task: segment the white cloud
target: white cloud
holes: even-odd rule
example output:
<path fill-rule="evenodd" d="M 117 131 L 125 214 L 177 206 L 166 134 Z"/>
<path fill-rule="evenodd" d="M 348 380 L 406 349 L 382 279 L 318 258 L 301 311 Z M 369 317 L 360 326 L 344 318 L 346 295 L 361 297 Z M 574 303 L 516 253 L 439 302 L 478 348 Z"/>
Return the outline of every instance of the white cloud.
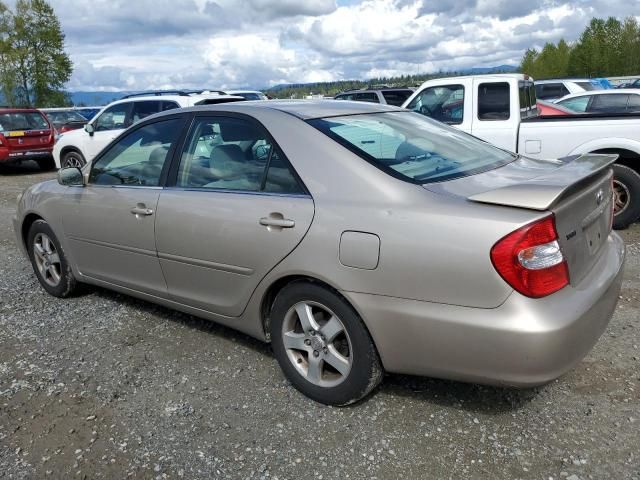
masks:
<path fill-rule="evenodd" d="M 638 15 L 636 0 L 457 0 L 262 0 L 50 0 L 62 23 L 75 69 L 69 88 L 76 90 L 113 90 L 117 89 L 262 87 L 287 82 L 307 82 L 424 72 L 518 63 L 525 49 L 563 38 L 575 40 L 591 17 Z"/>

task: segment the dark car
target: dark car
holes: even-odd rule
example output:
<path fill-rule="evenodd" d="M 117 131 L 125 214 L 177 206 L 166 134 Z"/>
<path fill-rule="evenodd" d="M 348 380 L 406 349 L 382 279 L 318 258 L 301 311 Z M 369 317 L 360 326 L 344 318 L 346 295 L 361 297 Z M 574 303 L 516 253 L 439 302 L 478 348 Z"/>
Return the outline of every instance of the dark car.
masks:
<path fill-rule="evenodd" d="M 396 88 L 384 87 L 382 88 L 375 88 L 355 90 L 350 90 L 339 94 L 334 97 L 337 100 L 345 100 L 360 101 L 374 103 L 387 104 L 395 106 L 400 106 L 413 94 L 413 90 L 409 88 Z"/>
<path fill-rule="evenodd" d="M 50 169 L 54 166 L 52 154 L 54 143 L 54 130 L 45 115 L 37 109 L 0 109 L 0 165 L 13 164 L 18 164 L 24 161 L 33 160 L 37 162 L 42 169 Z"/>
<path fill-rule="evenodd" d="M 75 110 L 67 109 L 46 109 L 41 111 L 43 111 L 54 128 L 57 134 L 61 134 L 71 130 L 82 128 L 88 121 L 85 117 Z"/>

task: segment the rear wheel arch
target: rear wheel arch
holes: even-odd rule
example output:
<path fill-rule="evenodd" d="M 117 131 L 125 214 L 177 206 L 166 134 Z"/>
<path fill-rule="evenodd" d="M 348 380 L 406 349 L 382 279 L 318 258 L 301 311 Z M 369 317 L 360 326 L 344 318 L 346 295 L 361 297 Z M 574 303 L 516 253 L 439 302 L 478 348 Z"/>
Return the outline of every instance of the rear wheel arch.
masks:
<path fill-rule="evenodd" d="M 271 309 L 278 294 L 286 287 L 294 283 L 311 283 L 322 287 L 341 297 L 360 317 L 369 335 L 373 338 L 367 324 L 365 319 L 357 308 L 334 286 L 320 279 L 307 275 L 288 275 L 275 280 L 269 287 L 263 295 L 260 309 L 261 321 L 265 338 L 270 342 L 270 317 Z"/>

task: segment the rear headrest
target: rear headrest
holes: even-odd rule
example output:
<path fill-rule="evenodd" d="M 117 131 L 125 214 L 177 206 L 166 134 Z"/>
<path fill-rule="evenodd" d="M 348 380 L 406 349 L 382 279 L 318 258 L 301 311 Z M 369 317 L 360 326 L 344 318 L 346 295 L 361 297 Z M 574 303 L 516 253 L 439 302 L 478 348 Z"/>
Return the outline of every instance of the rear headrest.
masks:
<path fill-rule="evenodd" d="M 227 120 L 220 123 L 220 129 L 222 138 L 224 142 L 250 141 L 254 141 L 261 138 L 257 129 L 252 125 L 246 122 L 239 120 Z"/>

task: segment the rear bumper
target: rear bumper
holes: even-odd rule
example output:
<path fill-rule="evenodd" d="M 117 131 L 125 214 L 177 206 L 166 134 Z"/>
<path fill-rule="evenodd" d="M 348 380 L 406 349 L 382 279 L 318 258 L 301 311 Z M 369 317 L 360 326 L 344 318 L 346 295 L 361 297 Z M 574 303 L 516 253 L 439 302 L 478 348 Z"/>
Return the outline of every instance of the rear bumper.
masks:
<path fill-rule="evenodd" d="M 600 258 L 589 274 L 576 285 L 571 285 L 543 299 L 532 299 L 513 292 L 501 307 L 493 309 L 481 309 L 439 304 L 350 292 L 343 292 L 364 318 L 378 348 L 385 369 L 390 372 L 429 376 L 481 383 L 524 387 L 540 385 L 555 379 L 576 365 L 590 351 L 604 331 L 615 309 L 622 281 L 625 250 L 623 240 L 612 232 Z"/>
<path fill-rule="evenodd" d="M 5 164 L 12 164 L 30 160 L 37 160 L 52 157 L 52 151 L 53 147 L 49 147 L 45 148 L 36 148 L 22 151 L 18 151 L 6 148 L 0 148 L 0 163 Z"/>

